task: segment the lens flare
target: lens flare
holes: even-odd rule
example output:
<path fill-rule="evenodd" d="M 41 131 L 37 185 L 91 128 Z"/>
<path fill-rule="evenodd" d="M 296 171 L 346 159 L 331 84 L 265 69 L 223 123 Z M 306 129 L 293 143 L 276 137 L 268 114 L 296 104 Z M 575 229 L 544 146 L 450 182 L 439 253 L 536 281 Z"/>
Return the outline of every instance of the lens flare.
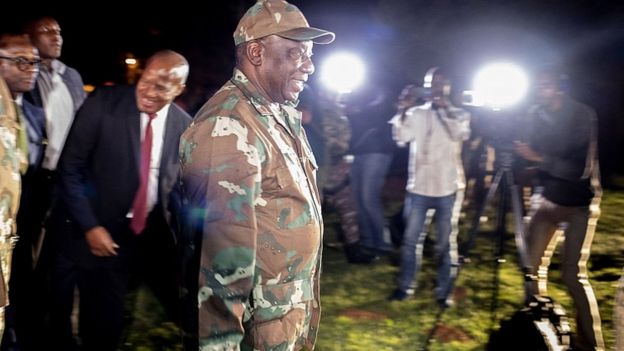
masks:
<path fill-rule="evenodd" d="M 355 55 L 348 53 L 337 53 L 327 58 L 323 63 L 321 67 L 321 82 L 328 88 L 340 94 L 350 93 L 363 83 L 365 75 L 365 66 L 362 60 Z"/>
<path fill-rule="evenodd" d="M 473 83 L 475 99 L 485 106 L 498 110 L 510 107 L 522 101 L 527 94 L 529 83 L 527 76 L 521 68 L 511 63 L 495 63 L 484 67 L 476 75 Z"/>

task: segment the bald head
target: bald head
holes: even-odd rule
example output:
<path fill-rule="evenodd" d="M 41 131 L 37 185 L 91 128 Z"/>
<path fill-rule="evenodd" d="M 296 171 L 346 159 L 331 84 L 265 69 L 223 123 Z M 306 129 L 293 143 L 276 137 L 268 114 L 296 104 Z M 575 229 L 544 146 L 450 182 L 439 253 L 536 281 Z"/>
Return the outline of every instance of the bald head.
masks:
<path fill-rule="evenodd" d="M 157 52 L 149 58 L 143 73 L 137 85 L 136 94 L 137 102 L 137 106 L 140 111 L 147 113 L 156 113 L 168 104 L 172 103 L 175 98 L 181 94 L 184 89 L 186 80 L 189 72 L 189 66 L 187 61 L 182 55 L 170 50 L 166 50 Z"/>
<path fill-rule="evenodd" d="M 185 57 L 175 51 L 169 50 L 163 50 L 155 53 L 147 60 L 145 71 L 153 67 L 158 66 L 159 69 L 164 69 L 170 71 L 173 76 L 178 77 L 183 85 L 185 83 L 189 73 L 189 64 Z"/>

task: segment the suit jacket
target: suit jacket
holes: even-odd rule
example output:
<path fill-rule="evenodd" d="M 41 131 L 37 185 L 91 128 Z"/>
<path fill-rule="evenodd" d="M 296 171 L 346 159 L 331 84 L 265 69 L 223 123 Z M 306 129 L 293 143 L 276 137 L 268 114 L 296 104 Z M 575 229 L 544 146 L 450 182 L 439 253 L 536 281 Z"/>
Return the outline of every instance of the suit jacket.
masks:
<path fill-rule="evenodd" d="M 86 94 L 83 87 L 84 85 L 83 81 L 79 73 L 75 69 L 68 66 L 63 66 L 65 67 L 61 74 L 60 74 L 63 81 L 67 87 L 74 103 L 74 113 L 78 110 L 86 97 Z M 26 99 L 36 106 L 43 107 L 43 103 L 40 91 L 39 90 L 39 82 L 37 81 L 34 89 L 24 95 Z"/>
<path fill-rule="evenodd" d="M 58 167 L 60 186 L 61 206 L 65 207 L 70 219 L 82 234 L 97 226 L 103 226 L 114 236 L 126 222 L 126 216 L 130 209 L 139 186 L 140 148 L 140 113 L 136 107 L 135 87 L 104 87 L 91 94 L 78 112 L 67 139 Z M 161 211 L 166 221 L 170 219 L 170 197 L 179 173 L 178 148 L 180 136 L 190 123 L 191 117 L 174 104 L 170 104 L 166 125 L 160 167 L 158 190 L 158 201 L 153 211 Z"/>
<path fill-rule="evenodd" d="M 29 171 L 35 170 L 39 168 L 43 159 L 43 155 L 45 151 L 45 145 L 44 141 L 46 137 L 45 126 L 45 114 L 43 109 L 32 104 L 24 99 L 22 102 L 22 112 L 27 123 L 28 147 Z"/>

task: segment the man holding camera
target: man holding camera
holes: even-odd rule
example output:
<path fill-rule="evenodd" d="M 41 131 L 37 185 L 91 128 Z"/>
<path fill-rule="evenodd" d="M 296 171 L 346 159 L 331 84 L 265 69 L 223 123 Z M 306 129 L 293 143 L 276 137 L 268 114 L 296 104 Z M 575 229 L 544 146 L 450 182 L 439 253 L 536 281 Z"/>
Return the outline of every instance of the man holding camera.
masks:
<path fill-rule="evenodd" d="M 407 189 L 403 215 L 406 223 L 401 249 L 399 284 L 397 289 L 387 299 L 392 300 L 404 300 L 415 292 L 416 276 L 421 266 L 424 241 L 426 236 L 425 225 L 427 210 L 432 209 L 436 210 L 435 218 L 437 230 L 436 251 L 439 260 L 437 278 L 436 299 L 441 308 L 446 308 L 451 302 L 449 296 L 458 261 L 457 246 L 457 227 L 465 183 L 461 158 L 461 143 L 468 138 L 470 133 L 469 113 L 452 105 L 448 96 L 450 85 L 444 73 L 437 68 L 429 71 L 425 79 L 425 88 L 430 88 L 430 95 L 422 105 L 416 105 L 418 100 L 417 89 L 413 86 L 407 86 L 399 97 L 397 113 L 390 122 L 393 126 L 393 137 L 400 146 L 410 142 L 410 150 Z"/>
<path fill-rule="evenodd" d="M 575 350 L 605 350 L 598 307 L 588 276 L 587 263 L 598 218 L 601 191 L 598 172 L 596 114 L 592 108 L 574 100 L 564 93 L 561 75 L 555 67 L 543 67 L 537 76 L 537 104 L 529 110 L 529 125 L 530 137 L 528 143 L 516 142 L 516 151 L 522 158 L 536 163 L 539 183 L 543 188 L 539 206 L 531 219 L 527 232 L 527 246 L 530 274 L 534 278 L 527 290 L 527 298 L 535 294 L 546 295 L 548 266 L 557 242 L 558 229 L 564 229 L 565 240 L 562 250 L 561 264 L 562 278 L 574 302 L 576 310 L 578 345 L 573 345 Z"/>

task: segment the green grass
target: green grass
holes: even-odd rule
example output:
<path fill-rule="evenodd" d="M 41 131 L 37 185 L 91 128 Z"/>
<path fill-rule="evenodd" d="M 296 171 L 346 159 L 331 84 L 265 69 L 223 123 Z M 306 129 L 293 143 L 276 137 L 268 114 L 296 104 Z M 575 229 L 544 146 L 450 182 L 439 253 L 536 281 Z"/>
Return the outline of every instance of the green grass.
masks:
<path fill-rule="evenodd" d="M 391 266 L 386 259 L 371 266 L 348 265 L 341 252 L 327 248 L 324 252 L 322 287 L 322 299 L 323 313 L 317 346 L 318 351 L 349 350 L 415 350 L 422 346 L 434 324 L 437 310 L 433 295 L 435 267 L 426 257 L 415 298 L 400 302 L 388 302 L 384 299 L 394 288 L 398 268 Z M 509 317 L 523 305 L 522 277 L 517 263 L 515 246 L 512 233 L 507 235 L 504 249 L 506 261 L 499 265 L 500 283 L 496 311 L 492 313 L 495 271 L 494 256 L 494 239 L 491 234 L 480 234 L 471 255 L 471 262 L 463 266 L 456 285 L 455 298 L 456 304 L 443 314 L 438 329 L 429 346 L 429 350 L 459 351 L 483 350 L 492 328 L 497 328 L 501 320 Z M 603 196 L 602 214 L 594 241 L 590 263 L 590 279 L 599 304 L 607 350 L 614 346 L 613 311 L 615 287 L 624 265 L 624 257 L 622 253 L 624 246 L 623 223 L 624 194 L 607 190 Z M 574 331 L 574 320 L 571 316 L 572 302 L 561 283 L 557 270 L 551 269 L 548 294 L 564 307 Z M 460 235 L 460 241 L 465 239 L 467 229 L 464 225 Z M 555 258 L 551 266 L 556 267 L 559 261 Z M 327 236 L 333 235 L 329 228 Z"/>
<path fill-rule="evenodd" d="M 322 295 L 322 316 L 316 351 L 416 350 L 423 344 L 435 322 L 437 310 L 433 295 L 435 268 L 429 257 L 425 259 L 423 270 L 418 279 L 419 287 L 414 298 L 403 302 L 389 302 L 385 299 L 394 288 L 398 268 L 391 265 L 387 258 L 370 265 L 348 265 L 343 252 L 326 246 L 323 256 Z M 471 253 L 472 261 L 461 269 L 454 296 L 457 304 L 445 312 L 440 322 L 438 330 L 431 341 L 429 350 L 460 351 L 483 350 L 492 328 L 497 328 L 501 320 L 510 317 L 521 305 L 523 299 L 522 278 L 517 263 L 513 234 L 508 234 L 504 249 L 506 262 L 501 263 L 499 273 L 500 283 L 496 309 L 494 314 L 491 307 L 494 288 L 494 240 L 486 223 Z M 594 242 L 589 266 L 591 283 L 599 303 L 604 337 L 608 351 L 614 347 L 613 314 L 615 287 L 624 266 L 624 236 L 622 232 L 624 225 L 624 192 L 606 191 L 603 197 L 602 212 Z M 181 350 L 175 327 L 163 322 L 162 312 L 148 293 L 139 291 L 136 314 L 123 350 Z M 560 281 L 557 270 L 551 270 L 548 294 L 562 305 L 571 317 L 572 303 Z M 325 241 L 333 241 L 335 237 L 333 229 L 337 219 L 334 214 L 327 214 Z M 395 199 L 387 206 L 389 214 L 398 207 Z M 460 241 L 465 240 L 467 228 L 464 224 L 460 233 Z M 574 318 L 568 318 L 574 330 Z M 555 258 L 552 266 L 557 267 L 558 262 Z"/>

